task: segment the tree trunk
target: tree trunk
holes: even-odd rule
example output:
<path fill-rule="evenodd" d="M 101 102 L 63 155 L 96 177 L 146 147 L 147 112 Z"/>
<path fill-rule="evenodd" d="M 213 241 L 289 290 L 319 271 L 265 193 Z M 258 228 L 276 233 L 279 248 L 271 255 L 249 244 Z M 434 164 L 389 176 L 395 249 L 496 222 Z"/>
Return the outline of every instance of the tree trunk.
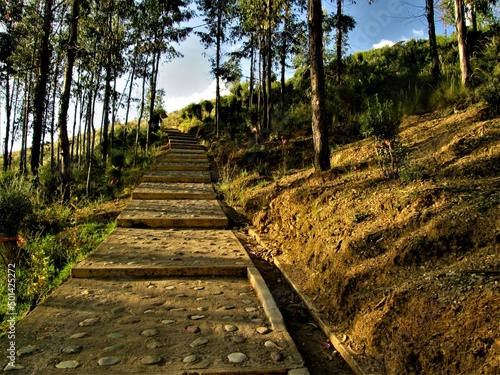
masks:
<path fill-rule="evenodd" d="M 114 74 L 115 78 L 114 77 L 114 82 L 112 96 L 113 100 L 112 101 L 112 111 L 111 126 L 110 137 L 110 141 L 109 148 L 110 146 L 110 151 L 112 151 L 114 146 L 114 137 L 115 129 L 116 115 L 117 107 L 116 109 L 117 102 L 116 104 L 117 100 L 116 83 L 117 83 L 116 74 Z"/>
<path fill-rule="evenodd" d="M 74 113 L 73 120 L 72 132 L 73 136 L 73 141 L 71 144 L 71 151 L 70 153 L 72 161 L 78 153 L 78 139 L 76 129 L 77 120 L 78 116 L 78 109 L 80 102 L 81 104 L 80 97 L 81 90 L 80 79 L 80 69 L 79 67 L 77 74 L 78 79 L 76 83 L 77 88 L 76 93 Z"/>
<path fill-rule="evenodd" d="M 221 62 L 221 56 L 222 34 L 222 17 L 221 3 L 220 0 L 218 4 L 217 19 L 217 24 L 216 47 L 216 69 L 215 73 L 216 83 L 216 100 L 215 111 L 216 133 L 216 137 L 219 138 L 220 136 L 220 109 L 221 105 L 220 88 L 220 78 L 221 74 L 220 70 Z"/>
<path fill-rule="evenodd" d="M 461 72 L 461 79 L 463 87 L 468 87 L 470 83 L 471 72 L 468 49 L 467 42 L 467 33 L 465 21 L 465 15 L 464 4 L 463 0 L 454 0 L 455 12 L 456 26 L 458 42 L 458 46 L 460 62 Z"/>
<path fill-rule="evenodd" d="M 258 77 L 259 87 L 257 101 L 258 124 L 258 130 L 260 131 L 263 127 L 263 118 L 261 110 L 262 104 L 262 98 L 264 89 L 263 88 L 263 78 L 262 69 L 263 65 L 262 60 L 262 48 L 263 50 L 262 42 L 262 38 L 257 34 L 258 40 Z"/>
<path fill-rule="evenodd" d="M 249 93 L 249 107 L 250 109 L 253 105 L 254 85 L 254 80 L 255 80 L 254 76 L 255 64 L 255 49 L 254 47 L 255 43 L 254 39 L 254 35 L 252 34 L 250 41 L 251 56 L 250 61 L 250 72 Z"/>
<path fill-rule="evenodd" d="M 156 89 L 158 72 L 159 68 L 159 64 L 161 57 L 161 52 L 159 51 L 153 54 L 152 68 L 150 80 L 150 100 L 149 117 L 147 130 L 146 143 L 146 152 L 149 151 L 151 141 L 150 140 L 151 132 L 153 124 L 156 96 Z"/>
<path fill-rule="evenodd" d="M 23 117 L 22 122 L 22 136 L 20 156 L 20 171 L 23 175 L 27 173 L 27 144 L 28 126 L 28 122 L 30 111 L 30 101 L 32 89 L 32 71 L 30 70 L 26 75 L 25 87 L 25 91 L 22 114 Z"/>
<path fill-rule="evenodd" d="M 337 11 L 336 34 L 337 32 L 336 39 L 336 76 L 337 84 L 341 86 L 341 78 L 343 66 L 342 61 L 342 44 L 343 38 L 342 27 L 343 27 L 341 19 L 342 19 L 342 10 L 343 0 L 337 0 Z"/>
<path fill-rule="evenodd" d="M 102 139 L 102 150 L 103 162 L 105 166 L 107 164 L 107 160 L 109 144 L 108 132 L 110 123 L 109 116 L 110 109 L 111 87 L 111 59 L 112 58 L 108 57 L 107 62 L 106 71 L 105 90 L 103 104 L 103 116 Z"/>
<path fill-rule="evenodd" d="M 10 121 L 12 105 L 10 98 L 10 77 L 8 68 L 6 74 L 5 87 L 6 115 L 6 122 L 4 144 L 4 156 L 3 165 L 4 171 L 7 171 L 9 167 L 9 148 L 10 126 Z"/>
<path fill-rule="evenodd" d="M 432 62 L 432 74 L 434 85 L 438 83 L 441 77 L 440 64 L 438 53 L 436 35 L 434 13 L 434 0 L 426 0 L 426 14 L 428 25 L 428 32 L 430 48 L 430 54 Z"/>
<path fill-rule="evenodd" d="M 137 126 L 136 133 L 135 146 L 134 155 L 134 159 L 133 163 L 134 167 L 137 165 L 137 161 L 139 142 L 140 131 L 140 127 L 143 115 L 144 110 L 145 90 L 145 84 L 147 77 L 145 74 L 143 78 L 142 89 L 142 96 L 140 110 Z"/>
<path fill-rule="evenodd" d="M 68 202 L 70 198 L 70 193 L 69 186 L 71 177 L 70 176 L 70 166 L 71 162 L 70 155 L 70 146 L 67 128 L 67 118 L 71 92 L 72 76 L 77 48 L 79 9 L 79 0 L 73 0 L 72 5 L 70 31 L 69 41 L 67 46 L 65 74 L 64 78 L 63 89 L 60 101 L 60 107 L 58 123 L 59 125 L 59 140 L 61 145 L 62 163 L 61 173 L 62 175 L 62 181 L 63 201 Z"/>
<path fill-rule="evenodd" d="M 323 16 L 321 0 L 308 0 L 308 17 L 309 37 L 310 59 L 311 82 L 312 126 L 314 150 L 315 154 L 314 161 L 314 167 L 317 172 L 330 169 L 330 159 L 328 144 L 328 128 L 326 118 L 325 93 L 325 83 L 323 59 L 322 20 Z"/>
<path fill-rule="evenodd" d="M 35 181 L 37 181 L 38 169 L 40 162 L 40 154 L 42 135 L 44 128 L 44 119 L 46 99 L 47 86 L 50 68 L 50 64 L 52 53 L 50 42 L 50 37 L 52 29 L 52 25 L 53 11 L 52 13 L 53 0 L 45 0 L 44 18 L 43 25 L 43 33 L 41 45 L 39 71 L 39 75 L 36 87 L 34 104 L 35 108 L 34 117 L 30 165 L 32 173 L 35 177 Z"/>
<path fill-rule="evenodd" d="M 286 81 L 286 62 L 288 46 L 287 44 L 288 38 L 288 34 L 290 11 L 290 7 L 287 5 L 285 13 L 283 30 L 282 39 L 281 62 L 281 88 L 280 92 L 281 110 L 282 118 L 285 114 L 285 103 Z"/>
<path fill-rule="evenodd" d="M 273 59 L 272 50 L 273 45 L 272 40 L 273 34 L 273 30 L 272 23 L 273 25 L 272 16 L 272 4 L 271 0 L 268 0 L 268 19 L 267 42 L 267 56 L 267 94 L 267 121 L 266 128 L 271 131 L 272 127 L 272 67 L 272 63 Z"/>
<path fill-rule="evenodd" d="M 78 124 L 78 134 L 76 148 L 77 165 L 79 170 L 81 167 L 83 153 L 85 134 L 85 128 L 82 135 L 82 124 L 84 116 L 85 109 L 84 104 L 84 99 L 85 95 L 82 89 L 80 87 L 79 93 L 79 97 L 78 101 L 80 102 L 80 110 Z"/>
<path fill-rule="evenodd" d="M 262 67 L 261 78 L 262 100 L 262 109 L 263 119 L 262 123 L 264 129 L 267 129 L 268 121 L 268 103 L 267 80 L 267 61 L 268 63 L 267 56 L 267 38 L 263 36 L 263 46 L 261 52 L 262 58 L 261 56 Z"/>
<path fill-rule="evenodd" d="M 14 82 L 14 85 L 12 93 L 11 100 L 10 108 L 15 118 L 15 117 L 18 112 L 19 95 L 20 91 L 21 81 L 19 77 L 17 77 Z M 17 134 L 19 130 L 19 125 L 16 126 L 16 122 L 12 121 L 10 141 L 10 147 L 6 146 L 6 150 L 9 150 L 7 157 L 8 162 L 7 163 L 7 169 L 12 168 L 12 156 L 14 141 Z"/>
<path fill-rule="evenodd" d="M 124 153 L 126 149 L 127 133 L 128 122 L 130 106 L 133 86 L 134 78 L 136 67 L 136 60 L 137 56 L 138 55 L 134 54 L 134 58 L 132 64 L 132 69 L 130 81 L 130 85 L 128 94 L 127 103 L 126 113 L 124 123 L 123 144 L 123 151 Z"/>
<path fill-rule="evenodd" d="M 53 90 L 52 103 L 52 112 L 50 130 L 50 136 L 51 140 L 50 147 L 51 154 L 50 158 L 50 162 L 51 168 L 55 168 L 56 163 L 55 162 L 55 144 L 54 140 L 55 130 L 55 111 L 57 90 L 59 79 L 58 81 L 59 71 L 59 64 L 56 65 L 54 80 L 53 84 L 54 84 Z"/>

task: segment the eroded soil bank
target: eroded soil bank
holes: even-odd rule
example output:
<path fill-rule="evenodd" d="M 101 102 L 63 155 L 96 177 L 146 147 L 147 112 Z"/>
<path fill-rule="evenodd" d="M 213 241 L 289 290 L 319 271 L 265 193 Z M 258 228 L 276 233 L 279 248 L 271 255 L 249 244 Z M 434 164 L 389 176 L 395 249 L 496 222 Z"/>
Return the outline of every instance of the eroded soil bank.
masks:
<path fill-rule="evenodd" d="M 405 176 L 397 180 L 384 180 L 374 157 L 372 140 L 364 140 L 339 147 L 332 152 L 332 171 L 316 174 L 311 169 L 289 170 L 271 179 L 257 173 L 247 173 L 233 182 L 233 189 L 242 191 L 241 198 L 230 203 L 233 207 L 246 215 L 260 232 L 268 236 L 271 250 L 260 255 L 269 261 L 278 256 L 303 290 L 325 314 L 339 336 L 347 338 L 346 343 L 353 351 L 371 360 L 374 369 L 381 374 L 498 374 L 500 368 L 500 119 L 482 120 L 482 108 L 478 107 L 451 115 L 433 114 L 406 118 L 401 129 L 401 140 L 410 152 Z M 292 139 L 284 151 L 277 145 L 269 148 L 269 155 L 293 156 L 303 151 Z M 233 165 L 238 166 L 238 157 L 233 155 Z"/>

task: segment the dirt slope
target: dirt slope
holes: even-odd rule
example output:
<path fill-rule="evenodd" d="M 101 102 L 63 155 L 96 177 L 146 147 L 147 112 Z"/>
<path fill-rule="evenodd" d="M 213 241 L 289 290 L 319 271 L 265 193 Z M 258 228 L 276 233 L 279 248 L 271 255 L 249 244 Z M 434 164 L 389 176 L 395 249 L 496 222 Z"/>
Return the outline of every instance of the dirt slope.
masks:
<path fill-rule="evenodd" d="M 500 374 L 500 119 L 483 120 L 483 108 L 477 107 L 453 114 L 434 114 L 406 118 L 401 129 L 401 142 L 409 148 L 411 164 L 404 173 L 405 179 L 384 180 L 373 156 L 373 141 L 365 140 L 335 149 L 332 154 L 332 170 L 318 175 L 307 169 L 290 173 L 267 184 L 257 175 L 246 176 L 240 183 L 246 187 L 240 208 L 260 231 L 268 235 L 273 245 L 268 258 L 279 255 L 307 294 L 323 310 L 326 317 L 353 352 L 368 359 L 374 372 L 384 374 Z M 283 155 L 297 155 L 292 140 Z"/>

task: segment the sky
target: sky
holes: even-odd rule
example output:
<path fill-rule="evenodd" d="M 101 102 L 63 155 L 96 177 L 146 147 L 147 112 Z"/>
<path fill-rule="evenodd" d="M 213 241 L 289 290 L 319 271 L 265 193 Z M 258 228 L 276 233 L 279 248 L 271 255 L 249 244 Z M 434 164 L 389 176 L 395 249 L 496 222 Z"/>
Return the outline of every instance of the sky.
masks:
<path fill-rule="evenodd" d="M 344 13 L 353 17 L 357 23 L 355 29 L 349 33 L 349 40 L 348 53 L 352 53 L 381 47 L 414 38 L 427 38 L 427 25 L 424 15 L 425 0 L 420 0 L 416 6 L 408 1 L 394 0 L 376 0 L 373 4 L 369 5 L 367 0 L 357 0 L 355 5 L 351 0 L 344 0 Z M 168 113 L 183 108 L 191 103 L 215 98 L 215 81 L 210 72 L 210 64 L 203 48 L 200 44 L 197 36 L 192 35 L 175 48 L 185 57 L 162 63 L 158 79 L 158 89 L 164 89 L 166 93 L 164 100 L 165 108 Z M 335 0 L 323 0 L 323 6 L 328 13 L 335 13 L 336 9 Z M 0 111 L 0 139 L 3 140 L 3 133 L 5 128 L 4 111 L 4 105 L 2 101 Z M 443 26 L 436 13 L 436 25 L 438 34 L 445 34 Z M 197 26 L 202 22 L 198 19 L 191 20 L 189 26 Z M 138 117 L 137 113 L 132 110 L 131 117 Z M 124 115 L 120 112 L 118 120 L 123 120 Z M 453 31 L 451 27 L 447 27 L 449 35 Z M 243 71 L 243 75 L 249 76 L 249 72 Z M 136 93 L 137 98 L 141 95 Z"/>

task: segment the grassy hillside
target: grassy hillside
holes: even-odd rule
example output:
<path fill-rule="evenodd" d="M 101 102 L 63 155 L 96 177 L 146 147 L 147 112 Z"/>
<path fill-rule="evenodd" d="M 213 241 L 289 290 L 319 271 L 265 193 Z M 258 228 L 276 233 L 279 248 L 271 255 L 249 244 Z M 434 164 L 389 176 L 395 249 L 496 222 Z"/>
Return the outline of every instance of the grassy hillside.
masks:
<path fill-rule="evenodd" d="M 400 137 L 409 154 L 399 179 L 385 180 L 375 157 L 373 140 L 367 139 L 354 142 L 332 149 L 332 171 L 316 174 L 307 164 L 312 155 L 312 144 L 306 134 L 292 139 L 285 145 L 277 141 L 216 154 L 226 172 L 230 170 L 234 178 L 222 181 L 218 188 L 231 205 L 249 218 L 258 229 L 270 239 L 271 251 L 260 255 L 269 259 L 278 256 L 341 337 L 346 334 L 346 343 L 356 354 L 369 360 L 378 374 L 497 374 L 500 370 L 500 252 L 500 118 L 485 120 L 485 107 L 478 106 L 451 114 L 442 112 L 406 117 L 402 123 Z M 303 167 L 293 162 L 292 158 L 305 161 Z"/>

